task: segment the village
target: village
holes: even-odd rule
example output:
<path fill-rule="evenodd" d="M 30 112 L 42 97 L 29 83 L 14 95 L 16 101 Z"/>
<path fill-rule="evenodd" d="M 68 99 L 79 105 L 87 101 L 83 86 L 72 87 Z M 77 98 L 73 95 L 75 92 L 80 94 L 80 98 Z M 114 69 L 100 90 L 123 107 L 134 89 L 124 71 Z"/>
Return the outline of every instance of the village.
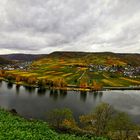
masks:
<path fill-rule="evenodd" d="M 20 62 L 12 64 L 4 65 L 5 66 L 0 66 L 0 70 L 10 70 L 8 71 L 13 70 L 17 70 L 28 71 L 29 70 L 29 66 L 30 66 L 32 62 L 30 61 L 26 61 L 28 62 Z"/>
<path fill-rule="evenodd" d="M 133 78 L 139 78 L 140 76 L 140 66 L 136 67 L 130 65 L 122 66 L 118 66 L 114 65 L 110 66 L 104 65 L 98 65 L 90 64 L 87 66 L 78 66 L 80 69 L 80 67 L 84 67 L 88 68 L 89 72 L 104 72 L 115 73 L 119 73 L 124 75 L 122 76 Z M 73 67 L 75 66 L 70 66 Z"/>
<path fill-rule="evenodd" d="M 115 73 L 119 73 L 126 77 L 133 78 L 140 78 L 140 66 L 135 67 L 130 65 L 121 66 L 113 65 L 98 65 L 90 64 L 86 66 L 84 65 L 69 65 L 68 69 L 69 68 L 75 67 L 80 68 L 84 68 L 82 67 L 88 68 L 86 69 L 90 72 L 104 72 Z M 30 70 L 31 67 L 30 67 L 32 63 L 32 61 L 28 61 L 24 62 L 20 62 L 12 64 L 9 64 L 4 66 L 0 66 L 0 70 L 9 70 L 7 71 L 16 70 L 26 71 Z"/>
<path fill-rule="evenodd" d="M 117 73 L 115 72 L 121 73 L 125 76 L 132 77 L 130 78 L 135 77 L 140 75 L 140 66 L 138 67 L 134 67 L 129 65 L 123 66 L 109 66 L 101 65 L 97 65 L 93 66 L 95 65 L 90 65 L 90 66 L 89 70 L 92 71 L 104 71 L 112 73 Z"/>

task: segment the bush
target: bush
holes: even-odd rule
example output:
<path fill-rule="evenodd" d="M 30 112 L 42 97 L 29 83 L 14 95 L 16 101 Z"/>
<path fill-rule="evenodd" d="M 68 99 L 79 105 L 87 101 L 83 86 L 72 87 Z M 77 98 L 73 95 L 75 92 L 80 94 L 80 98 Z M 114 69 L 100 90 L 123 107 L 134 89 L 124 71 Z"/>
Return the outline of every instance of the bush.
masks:
<path fill-rule="evenodd" d="M 47 119 L 50 125 L 54 127 L 59 129 L 63 127 L 65 122 L 69 121 L 69 125 L 68 123 L 69 126 L 71 121 L 72 124 L 72 120 L 74 120 L 72 111 L 69 109 L 65 108 L 63 109 L 54 109 L 54 110 L 49 112 L 47 115 Z"/>

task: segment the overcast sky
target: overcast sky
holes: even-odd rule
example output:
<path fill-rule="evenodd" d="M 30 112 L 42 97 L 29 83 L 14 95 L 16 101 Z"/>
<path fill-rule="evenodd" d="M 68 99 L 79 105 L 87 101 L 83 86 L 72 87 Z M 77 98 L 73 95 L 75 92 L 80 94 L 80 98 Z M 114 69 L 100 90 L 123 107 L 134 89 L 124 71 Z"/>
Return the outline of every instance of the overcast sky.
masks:
<path fill-rule="evenodd" d="M 126 53 L 140 53 L 140 0 L 0 0 L 0 54 L 9 53 L 49 53 L 55 51 L 94 51 L 106 51 Z"/>

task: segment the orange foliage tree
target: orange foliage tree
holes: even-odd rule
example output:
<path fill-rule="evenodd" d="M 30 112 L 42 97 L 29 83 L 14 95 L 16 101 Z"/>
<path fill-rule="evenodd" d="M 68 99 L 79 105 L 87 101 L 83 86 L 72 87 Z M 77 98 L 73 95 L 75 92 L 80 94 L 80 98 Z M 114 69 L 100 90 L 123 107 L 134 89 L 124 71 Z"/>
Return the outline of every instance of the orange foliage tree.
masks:
<path fill-rule="evenodd" d="M 0 77 L 4 77 L 5 75 L 5 71 L 4 70 L 0 70 Z"/>
<path fill-rule="evenodd" d="M 94 90 L 98 91 L 102 89 L 102 84 L 98 83 L 95 81 L 93 81 L 93 85 L 92 86 L 93 90 Z"/>
<path fill-rule="evenodd" d="M 20 76 L 16 76 L 16 81 L 17 83 L 21 81 L 21 77 Z"/>
<path fill-rule="evenodd" d="M 36 84 L 37 80 L 37 78 L 35 77 L 28 77 L 27 83 L 30 84 Z"/>
<path fill-rule="evenodd" d="M 56 87 L 66 87 L 67 86 L 67 82 L 62 78 L 58 78 L 58 79 L 53 80 L 53 86 Z"/>
<path fill-rule="evenodd" d="M 88 84 L 86 80 L 80 80 L 80 88 L 87 88 L 88 86 Z"/>

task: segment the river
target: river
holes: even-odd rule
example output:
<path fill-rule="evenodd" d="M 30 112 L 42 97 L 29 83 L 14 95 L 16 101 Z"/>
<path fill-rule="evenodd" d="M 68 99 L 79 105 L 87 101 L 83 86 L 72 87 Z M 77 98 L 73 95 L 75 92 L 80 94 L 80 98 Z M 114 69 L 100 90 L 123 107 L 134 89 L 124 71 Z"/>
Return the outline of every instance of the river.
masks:
<path fill-rule="evenodd" d="M 31 88 L 22 86 L 18 87 L 16 87 L 16 85 L 5 83 L 7 82 L 0 82 L 0 104 L 1 108 L 10 109 L 16 109 L 17 113 L 26 118 L 31 118 L 43 120 L 46 120 L 47 112 L 53 109 L 58 108 L 69 108 L 73 111 L 74 115 L 75 118 L 78 119 L 78 116 L 84 114 L 88 113 L 93 110 L 96 106 L 102 102 L 104 102 L 108 103 L 118 110 L 121 111 L 128 113 L 133 120 L 135 122 L 140 124 L 140 91 L 136 90 L 128 90 L 122 91 L 120 90 L 106 91 L 95 93 L 97 92 L 90 92 L 84 93 L 86 92 L 68 91 L 52 90 L 46 89 L 48 90 L 41 91 L 36 88 Z"/>

